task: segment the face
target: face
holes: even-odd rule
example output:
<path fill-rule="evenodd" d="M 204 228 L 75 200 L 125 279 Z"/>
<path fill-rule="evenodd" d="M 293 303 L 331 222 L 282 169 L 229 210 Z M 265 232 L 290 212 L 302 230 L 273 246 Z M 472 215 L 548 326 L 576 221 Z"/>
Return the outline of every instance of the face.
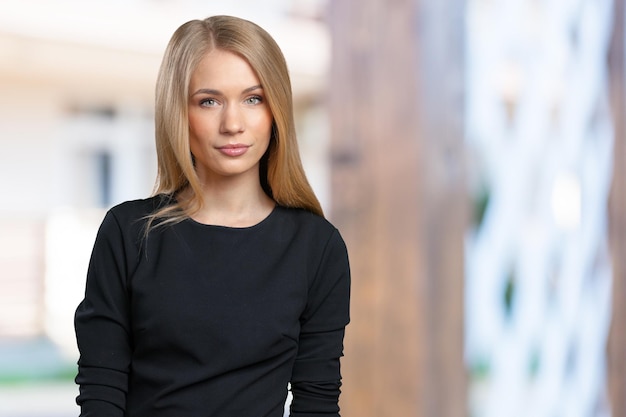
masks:
<path fill-rule="evenodd" d="M 269 145 L 272 126 L 272 116 L 259 80 L 254 71 L 245 59 L 236 54 L 218 49 L 214 49 L 204 57 L 192 74 L 190 82 L 188 108 L 190 135 L 190 147 L 196 162 L 196 170 L 201 180 L 209 181 L 235 177 L 247 178 L 259 182 L 259 162 Z"/>

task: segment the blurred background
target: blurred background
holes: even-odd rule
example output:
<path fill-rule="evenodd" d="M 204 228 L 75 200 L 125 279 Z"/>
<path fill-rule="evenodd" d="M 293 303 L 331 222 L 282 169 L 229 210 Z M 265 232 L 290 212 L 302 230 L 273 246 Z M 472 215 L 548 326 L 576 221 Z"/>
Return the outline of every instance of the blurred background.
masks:
<path fill-rule="evenodd" d="M 626 415 L 626 203 L 625 0 L 269 0 L 265 1 L 135 0 L 0 0 L 0 417 L 67 417 L 77 415 L 75 375 L 78 356 L 73 330 L 73 312 L 82 298 L 87 264 L 97 229 L 107 209 L 121 201 L 149 196 L 156 175 L 153 120 L 154 83 L 163 52 L 172 32 L 186 20 L 228 13 L 252 20 L 269 30 L 284 51 L 291 71 L 299 139 L 305 170 L 330 220 L 338 227 L 348 244 L 353 276 L 352 321 L 346 333 L 342 406 L 343 417 L 617 417 Z"/>

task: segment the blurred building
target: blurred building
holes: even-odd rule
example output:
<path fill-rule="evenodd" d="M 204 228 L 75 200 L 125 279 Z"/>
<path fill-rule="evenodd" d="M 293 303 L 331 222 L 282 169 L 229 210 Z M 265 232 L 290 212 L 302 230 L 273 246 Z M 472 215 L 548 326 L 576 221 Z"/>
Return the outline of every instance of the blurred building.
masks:
<path fill-rule="evenodd" d="M 624 247 L 624 194 L 624 0 L 468 0 L 420 1 L 343 0 L 330 3 L 334 51 L 331 70 L 332 100 L 333 201 L 337 222 L 351 250 L 355 282 L 353 289 L 353 320 L 348 330 L 346 385 L 348 414 L 361 417 L 396 416 L 620 417 L 625 415 Z"/>
<path fill-rule="evenodd" d="M 620 119 L 611 107 L 610 58 L 612 41 L 624 18 L 618 15 L 619 0 L 542 2 L 504 1 L 488 3 L 468 0 L 466 145 L 474 158 L 474 169 L 470 187 L 475 214 L 467 237 L 466 278 L 466 355 L 471 378 L 471 409 L 479 416 L 612 416 L 609 394 L 607 345 L 612 313 L 613 262 L 609 242 L 609 198 L 614 172 L 614 148 L 622 139 L 614 134 Z M 615 282 L 623 279 L 616 273 Z"/>

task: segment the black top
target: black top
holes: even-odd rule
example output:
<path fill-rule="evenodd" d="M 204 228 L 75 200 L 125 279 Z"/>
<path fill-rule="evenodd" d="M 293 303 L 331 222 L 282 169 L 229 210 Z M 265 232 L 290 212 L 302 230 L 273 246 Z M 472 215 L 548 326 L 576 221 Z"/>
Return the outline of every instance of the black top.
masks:
<path fill-rule="evenodd" d="M 177 224 L 153 229 L 146 240 L 143 236 L 146 217 L 163 202 L 162 196 L 120 204 L 108 212 L 98 232 L 88 271 L 85 297 L 76 311 L 75 325 L 80 355 L 77 382 L 80 386 L 81 416 L 117 417 L 282 417 L 289 382 L 293 393 L 291 416 L 339 416 L 337 405 L 341 380 L 339 359 L 343 353 L 344 330 L 349 320 L 350 275 L 346 247 L 338 231 L 323 218 L 303 210 L 276 207 L 268 217 L 255 226 L 243 228 L 204 225 L 188 219 Z"/>

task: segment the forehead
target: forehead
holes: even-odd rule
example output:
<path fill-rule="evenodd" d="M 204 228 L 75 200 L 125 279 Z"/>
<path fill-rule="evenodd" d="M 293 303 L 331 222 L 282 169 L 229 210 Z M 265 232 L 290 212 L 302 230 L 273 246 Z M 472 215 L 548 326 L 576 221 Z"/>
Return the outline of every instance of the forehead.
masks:
<path fill-rule="evenodd" d="M 199 88 L 206 87 L 217 88 L 219 87 L 224 88 L 229 86 L 246 88 L 251 86 L 260 84 L 258 77 L 248 61 L 238 54 L 220 49 L 213 49 L 204 56 L 192 73 L 190 86 Z"/>

